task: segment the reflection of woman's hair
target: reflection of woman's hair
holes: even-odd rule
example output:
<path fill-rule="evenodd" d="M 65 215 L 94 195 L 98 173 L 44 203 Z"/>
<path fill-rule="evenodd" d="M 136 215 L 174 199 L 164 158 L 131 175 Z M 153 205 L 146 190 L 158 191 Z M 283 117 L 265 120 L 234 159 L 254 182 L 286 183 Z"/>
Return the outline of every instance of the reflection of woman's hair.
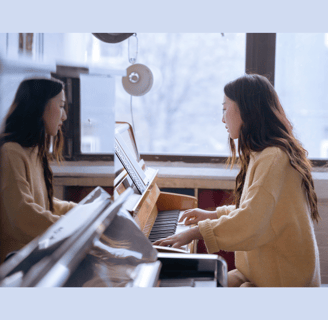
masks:
<path fill-rule="evenodd" d="M 0 136 L 0 146 L 7 142 L 14 142 L 18 143 L 23 147 L 38 147 L 38 155 L 43 166 L 44 174 L 48 195 L 50 210 L 53 211 L 53 174 L 49 165 L 49 152 L 51 141 L 51 137 L 46 134 L 43 118 L 44 111 L 47 103 L 64 89 L 64 84 L 60 81 L 56 79 L 37 78 L 35 79 L 27 79 L 22 81 L 18 88 L 13 102 L 4 120 L 3 127 Z M 62 160 L 63 136 L 60 129 L 53 140 L 53 149 L 52 156 L 58 161 Z"/>
<path fill-rule="evenodd" d="M 288 120 L 278 98 L 276 91 L 267 78 L 255 74 L 250 75 L 245 75 L 227 84 L 224 88 L 224 92 L 226 96 L 237 104 L 239 108 L 242 122 L 238 140 L 238 147 L 239 161 L 241 168 L 236 180 L 235 191 L 235 202 L 238 209 L 244 184 L 246 172 L 249 164 L 251 151 L 259 152 L 270 146 L 280 147 L 288 156 L 291 164 L 300 174 L 302 178 L 302 185 L 304 186 L 308 199 L 310 207 L 312 219 L 318 221 L 319 215 L 317 207 L 317 197 L 314 189 L 313 180 L 311 174 L 311 164 L 307 157 L 307 152 L 302 146 L 300 142 L 294 137 L 292 125 Z M 232 155 L 227 161 L 232 165 L 236 162 L 236 148 L 233 139 L 229 138 Z"/>

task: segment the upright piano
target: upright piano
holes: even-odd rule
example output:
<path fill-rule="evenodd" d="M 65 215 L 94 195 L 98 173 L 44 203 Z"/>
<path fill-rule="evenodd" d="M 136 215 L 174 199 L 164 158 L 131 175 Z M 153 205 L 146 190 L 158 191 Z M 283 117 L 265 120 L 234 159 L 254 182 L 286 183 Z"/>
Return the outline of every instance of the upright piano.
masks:
<path fill-rule="evenodd" d="M 191 227 L 177 223 L 185 209 L 197 208 L 197 199 L 191 196 L 164 192 L 160 191 L 156 183 L 158 172 L 159 171 L 146 166 L 144 161 L 140 157 L 137 147 L 135 136 L 132 128 L 130 124 L 126 122 L 116 122 L 115 135 L 115 163 L 117 175 L 114 181 L 114 197 L 116 197 L 129 188 L 133 188 L 133 193 L 126 202 L 125 207 L 130 213 L 146 237 L 152 242 L 183 231 Z M 157 250 L 163 252 L 174 252 L 197 253 L 197 242 L 193 241 L 192 243 L 177 250 L 170 248 L 156 246 Z"/>

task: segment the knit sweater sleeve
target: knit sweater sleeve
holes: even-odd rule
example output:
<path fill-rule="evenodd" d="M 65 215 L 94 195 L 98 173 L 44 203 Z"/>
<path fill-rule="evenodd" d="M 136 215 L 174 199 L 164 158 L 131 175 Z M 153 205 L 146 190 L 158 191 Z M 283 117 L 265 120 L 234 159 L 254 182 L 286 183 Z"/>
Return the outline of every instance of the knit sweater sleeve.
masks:
<path fill-rule="evenodd" d="M 259 157 L 255 160 L 252 166 L 248 168 L 249 172 L 249 184 L 239 208 L 230 211 L 229 215 L 222 215 L 216 220 L 206 220 L 198 223 L 199 228 L 209 252 L 216 252 L 220 250 L 233 251 L 248 251 L 265 244 L 274 239 L 275 235 L 280 230 L 274 230 L 271 224 L 271 218 L 275 208 L 276 201 L 279 196 L 284 181 L 285 171 L 290 164 L 287 156 L 284 152 L 277 148 L 271 148 L 270 152 L 262 152 Z"/>
<path fill-rule="evenodd" d="M 54 212 L 54 214 L 61 216 L 62 215 L 66 214 L 66 213 L 77 205 L 76 203 L 67 201 L 63 201 L 56 198 L 53 198 Z"/>
<path fill-rule="evenodd" d="M 219 218 L 223 215 L 227 215 L 232 211 L 236 209 L 236 206 L 234 205 L 228 205 L 230 206 L 225 205 L 223 206 L 221 206 L 216 208 L 217 216 Z"/>
<path fill-rule="evenodd" d="M 59 219 L 60 217 L 36 203 L 31 192 L 31 188 L 26 176 L 26 171 L 27 161 L 24 160 L 24 156 L 15 150 L 7 150 L 1 153 L 1 197 L 2 206 L 8 219 L 13 227 L 19 230 L 26 237 L 33 239 L 48 228 L 53 223 Z"/>

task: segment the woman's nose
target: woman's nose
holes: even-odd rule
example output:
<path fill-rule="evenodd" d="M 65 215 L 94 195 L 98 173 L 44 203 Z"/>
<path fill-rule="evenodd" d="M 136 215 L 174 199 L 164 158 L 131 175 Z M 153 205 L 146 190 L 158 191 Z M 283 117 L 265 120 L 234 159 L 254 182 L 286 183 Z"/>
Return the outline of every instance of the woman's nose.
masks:
<path fill-rule="evenodd" d="M 225 123 L 226 123 L 225 120 L 224 114 L 222 117 L 222 122 Z"/>
<path fill-rule="evenodd" d="M 65 121 L 67 119 L 67 115 L 65 109 L 63 109 L 62 116 L 62 121 Z"/>

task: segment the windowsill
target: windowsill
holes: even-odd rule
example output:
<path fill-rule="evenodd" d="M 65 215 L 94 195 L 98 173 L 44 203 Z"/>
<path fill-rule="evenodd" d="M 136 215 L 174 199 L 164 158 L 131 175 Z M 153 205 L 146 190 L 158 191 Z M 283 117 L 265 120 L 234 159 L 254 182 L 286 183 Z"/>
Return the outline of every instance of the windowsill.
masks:
<path fill-rule="evenodd" d="M 146 162 L 146 165 L 159 171 L 157 183 L 160 188 L 186 188 L 209 189 L 223 189 L 230 190 L 234 189 L 235 182 L 235 178 L 238 173 L 238 169 L 234 169 L 230 170 L 225 164 L 211 164 L 207 163 L 203 164 L 195 164 L 176 162 Z"/>
<path fill-rule="evenodd" d="M 106 162 L 84 161 L 64 161 L 60 164 L 54 163 L 56 162 L 51 163 L 51 167 L 53 171 L 55 177 L 66 177 L 70 176 L 75 177 L 79 176 L 84 177 L 94 176 L 101 177 L 105 176 L 109 178 L 114 176 L 114 162 Z"/>
<path fill-rule="evenodd" d="M 102 186 L 104 187 L 113 186 L 113 182 L 115 177 L 114 166 L 114 162 L 105 162 L 83 161 L 78 161 L 74 162 L 70 161 L 65 161 L 60 164 L 52 163 L 51 166 L 54 176 L 54 186 Z"/>
<path fill-rule="evenodd" d="M 225 164 L 189 164 L 178 162 L 146 162 L 146 165 L 155 169 L 159 170 L 157 179 L 157 183 L 160 188 L 165 188 L 220 189 L 233 190 L 238 169 L 234 167 L 231 171 Z M 60 165 L 54 163 L 51 165 L 54 175 L 54 184 L 57 186 L 70 186 L 74 185 L 83 186 L 113 186 L 113 182 L 115 177 L 114 166 L 114 162 L 100 162 L 78 161 L 76 162 L 64 162 Z M 319 170 L 314 169 L 313 174 L 315 188 L 319 199 L 328 199 L 328 171 Z"/>

